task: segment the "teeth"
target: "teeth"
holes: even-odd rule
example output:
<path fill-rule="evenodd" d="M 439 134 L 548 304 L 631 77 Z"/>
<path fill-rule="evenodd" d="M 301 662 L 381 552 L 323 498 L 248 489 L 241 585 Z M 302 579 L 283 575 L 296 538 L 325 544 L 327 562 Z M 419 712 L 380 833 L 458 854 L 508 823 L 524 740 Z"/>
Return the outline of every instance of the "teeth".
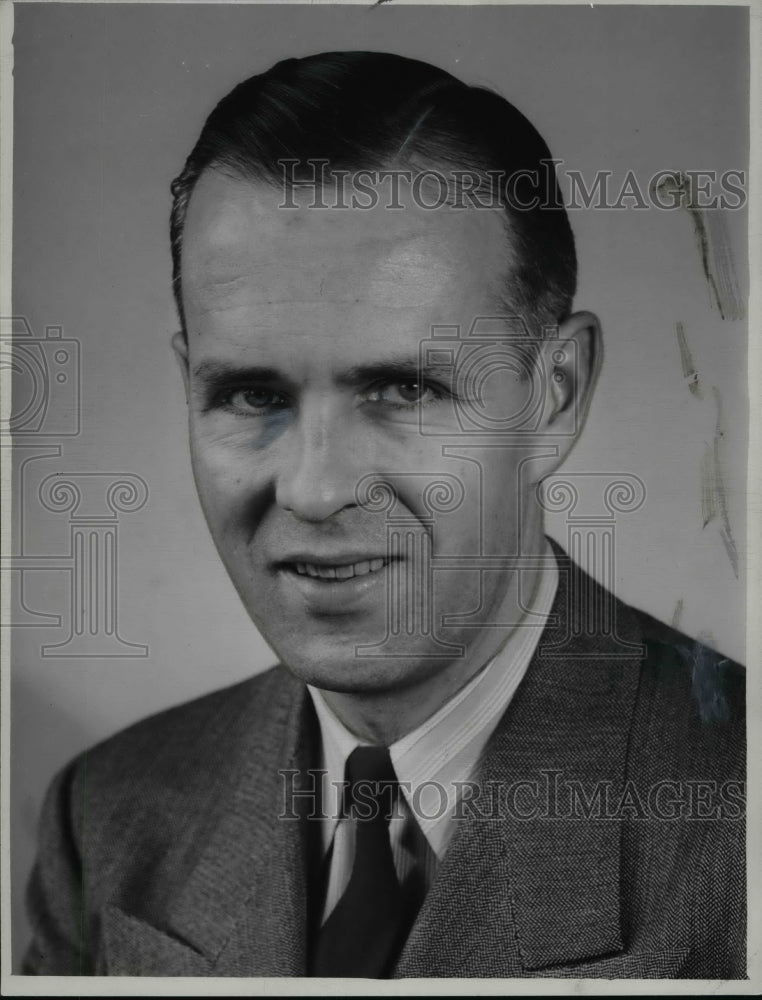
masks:
<path fill-rule="evenodd" d="M 328 580 L 346 580 L 356 576 L 363 576 L 373 572 L 376 572 L 384 567 L 386 561 L 382 558 L 376 558 L 371 560 L 365 560 L 352 564 L 339 565 L 335 566 L 318 565 L 307 563 L 295 563 L 295 569 L 298 574 Z"/>

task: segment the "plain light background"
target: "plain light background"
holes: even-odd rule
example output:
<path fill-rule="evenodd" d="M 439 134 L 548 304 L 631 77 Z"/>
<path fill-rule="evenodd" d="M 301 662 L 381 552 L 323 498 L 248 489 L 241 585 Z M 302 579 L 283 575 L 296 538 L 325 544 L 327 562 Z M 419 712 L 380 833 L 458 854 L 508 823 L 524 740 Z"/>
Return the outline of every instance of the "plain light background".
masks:
<path fill-rule="evenodd" d="M 123 639 L 149 647 L 144 658 L 59 659 L 41 655 L 41 646 L 66 638 L 70 613 L 68 575 L 60 570 L 26 575 L 24 597 L 30 608 L 62 616 L 62 628 L 15 628 L 12 635 L 12 800 L 13 948 L 17 959 L 29 936 L 22 895 L 35 850 L 35 826 L 42 796 L 53 773 L 80 750 L 142 716 L 258 672 L 274 659 L 245 614 L 208 538 L 190 473 L 182 385 L 168 344 L 176 323 L 170 291 L 169 187 L 214 103 L 237 82 L 285 57 L 347 47 L 386 50 L 434 62 L 465 80 L 498 89 L 534 122 L 565 169 L 580 170 L 589 183 L 597 170 L 610 170 L 619 181 L 632 169 L 644 187 L 658 170 L 746 170 L 748 157 L 748 11 L 742 8 L 508 7 L 49 5 L 15 7 L 14 313 L 25 316 L 38 337 L 53 324 L 81 343 L 81 434 L 60 440 L 61 456 L 44 459 L 24 501 L 26 550 L 53 556 L 68 551 L 68 518 L 40 508 L 33 489 L 51 472 L 134 473 L 145 479 L 151 494 L 142 510 L 119 519 L 119 629 Z M 668 622 L 679 608 L 679 627 L 743 662 L 745 618 L 746 323 L 722 319 L 708 292 L 690 218 L 684 211 L 573 211 L 580 267 L 578 305 L 601 316 L 606 346 L 605 364 L 584 435 L 566 465 L 567 470 L 634 473 L 647 485 L 646 503 L 617 522 L 617 594 Z M 723 397 L 721 459 L 728 491 L 728 515 L 739 551 L 740 579 L 735 576 L 720 536 L 719 517 L 703 525 L 701 485 L 702 456 L 713 443 L 717 416 L 713 385 Z M 724 220 L 742 294 L 747 292 L 745 212 L 726 212 Z M 701 399 L 688 391 L 674 330 L 682 322 L 703 389 Z M 563 544 L 566 524 L 554 517 L 549 529 Z"/>

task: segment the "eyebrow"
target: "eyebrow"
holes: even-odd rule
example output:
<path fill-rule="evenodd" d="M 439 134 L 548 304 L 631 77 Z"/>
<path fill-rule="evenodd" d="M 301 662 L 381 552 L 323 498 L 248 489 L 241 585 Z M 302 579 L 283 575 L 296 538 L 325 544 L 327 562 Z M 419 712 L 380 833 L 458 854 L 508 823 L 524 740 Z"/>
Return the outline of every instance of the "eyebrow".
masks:
<path fill-rule="evenodd" d="M 354 385 L 360 383 L 386 380 L 391 381 L 396 380 L 427 379 L 438 378 L 451 380 L 454 366 L 446 364 L 430 363 L 424 364 L 416 357 L 405 357 L 380 361 L 375 363 L 350 367 L 340 374 L 337 381 L 342 384 Z"/>
<path fill-rule="evenodd" d="M 192 371 L 192 376 L 210 386 L 225 386 L 234 381 L 247 382 L 265 382 L 286 381 L 276 368 L 259 366 L 242 366 L 221 362 L 208 360 L 198 364 Z"/>
<path fill-rule="evenodd" d="M 352 366 L 338 373 L 336 380 L 339 385 L 350 386 L 378 381 L 440 379 L 451 381 L 453 374 L 453 366 L 449 364 L 433 363 L 422 364 L 417 357 L 399 357 L 362 365 Z M 293 384 L 293 380 L 275 368 L 264 366 L 241 366 L 222 362 L 207 360 L 193 368 L 193 376 L 208 386 L 229 386 L 232 382 Z"/>

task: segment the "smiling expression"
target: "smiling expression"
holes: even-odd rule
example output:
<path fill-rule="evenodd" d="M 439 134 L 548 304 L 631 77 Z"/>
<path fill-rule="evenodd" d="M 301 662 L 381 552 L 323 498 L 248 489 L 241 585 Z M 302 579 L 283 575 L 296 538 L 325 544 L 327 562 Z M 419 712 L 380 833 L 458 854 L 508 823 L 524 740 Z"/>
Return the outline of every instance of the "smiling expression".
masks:
<path fill-rule="evenodd" d="M 517 515 L 529 485 L 520 471 L 527 449 L 481 449 L 463 435 L 456 411 L 472 402 L 495 420 L 520 408 L 528 382 L 504 365 L 478 385 L 458 380 L 456 365 L 433 361 L 421 370 L 421 347 L 438 324 L 468 330 L 475 316 L 500 313 L 499 293 L 511 260 L 504 221 L 497 211 L 427 211 L 408 202 L 403 210 L 351 210 L 279 209 L 277 189 L 209 170 L 202 175 L 191 197 L 184 235 L 181 282 L 188 340 L 175 339 L 187 384 L 193 470 L 204 512 L 219 552 L 247 610 L 279 657 L 296 675 L 329 691 L 388 692 L 424 684 L 457 689 L 484 661 L 494 637 L 473 625 L 493 621 L 516 577 L 507 563 L 484 573 L 472 567 L 478 555 L 503 555 L 540 548 L 540 520 Z M 432 512 L 430 486 L 444 481 L 456 497 L 448 510 Z M 469 625 L 442 625 L 443 616 L 468 614 Z M 445 556 L 450 567 L 426 576 L 426 565 Z M 386 641 L 381 656 L 357 650 Z M 377 504 L 380 488 L 394 502 Z"/>

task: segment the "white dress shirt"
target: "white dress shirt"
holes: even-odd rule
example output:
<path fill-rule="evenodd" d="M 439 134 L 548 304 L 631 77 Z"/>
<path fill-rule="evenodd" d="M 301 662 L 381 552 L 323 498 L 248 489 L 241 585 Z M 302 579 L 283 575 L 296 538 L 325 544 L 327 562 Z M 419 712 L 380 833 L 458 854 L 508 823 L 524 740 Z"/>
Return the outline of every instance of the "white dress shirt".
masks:
<path fill-rule="evenodd" d="M 429 886 L 454 831 L 456 805 L 464 783 L 472 779 L 485 746 L 520 683 L 537 646 L 558 588 L 558 568 L 548 547 L 549 559 L 542 570 L 523 621 L 531 617 L 537 627 L 515 627 L 495 657 L 430 718 L 388 748 L 401 790 L 400 805 L 390 823 L 390 839 L 397 873 L 401 883 L 417 859 L 423 865 L 425 885 Z M 351 872 L 354 854 L 354 827 L 351 820 L 341 816 L 341 794 L 347 758 L 356 747 L 367 744 L 348 730 L 329 707 L 320 691 L 308 684 L 319 722 L 322 741 L 323 799 L 322 834 L 324 857 L 331 851 L 323 916 L 325 920 L 346 888 Z M 416 822 L 429 848 L 422 859 L 420 848 L 414 857 L 410 844 L 411 824 Z"/>

